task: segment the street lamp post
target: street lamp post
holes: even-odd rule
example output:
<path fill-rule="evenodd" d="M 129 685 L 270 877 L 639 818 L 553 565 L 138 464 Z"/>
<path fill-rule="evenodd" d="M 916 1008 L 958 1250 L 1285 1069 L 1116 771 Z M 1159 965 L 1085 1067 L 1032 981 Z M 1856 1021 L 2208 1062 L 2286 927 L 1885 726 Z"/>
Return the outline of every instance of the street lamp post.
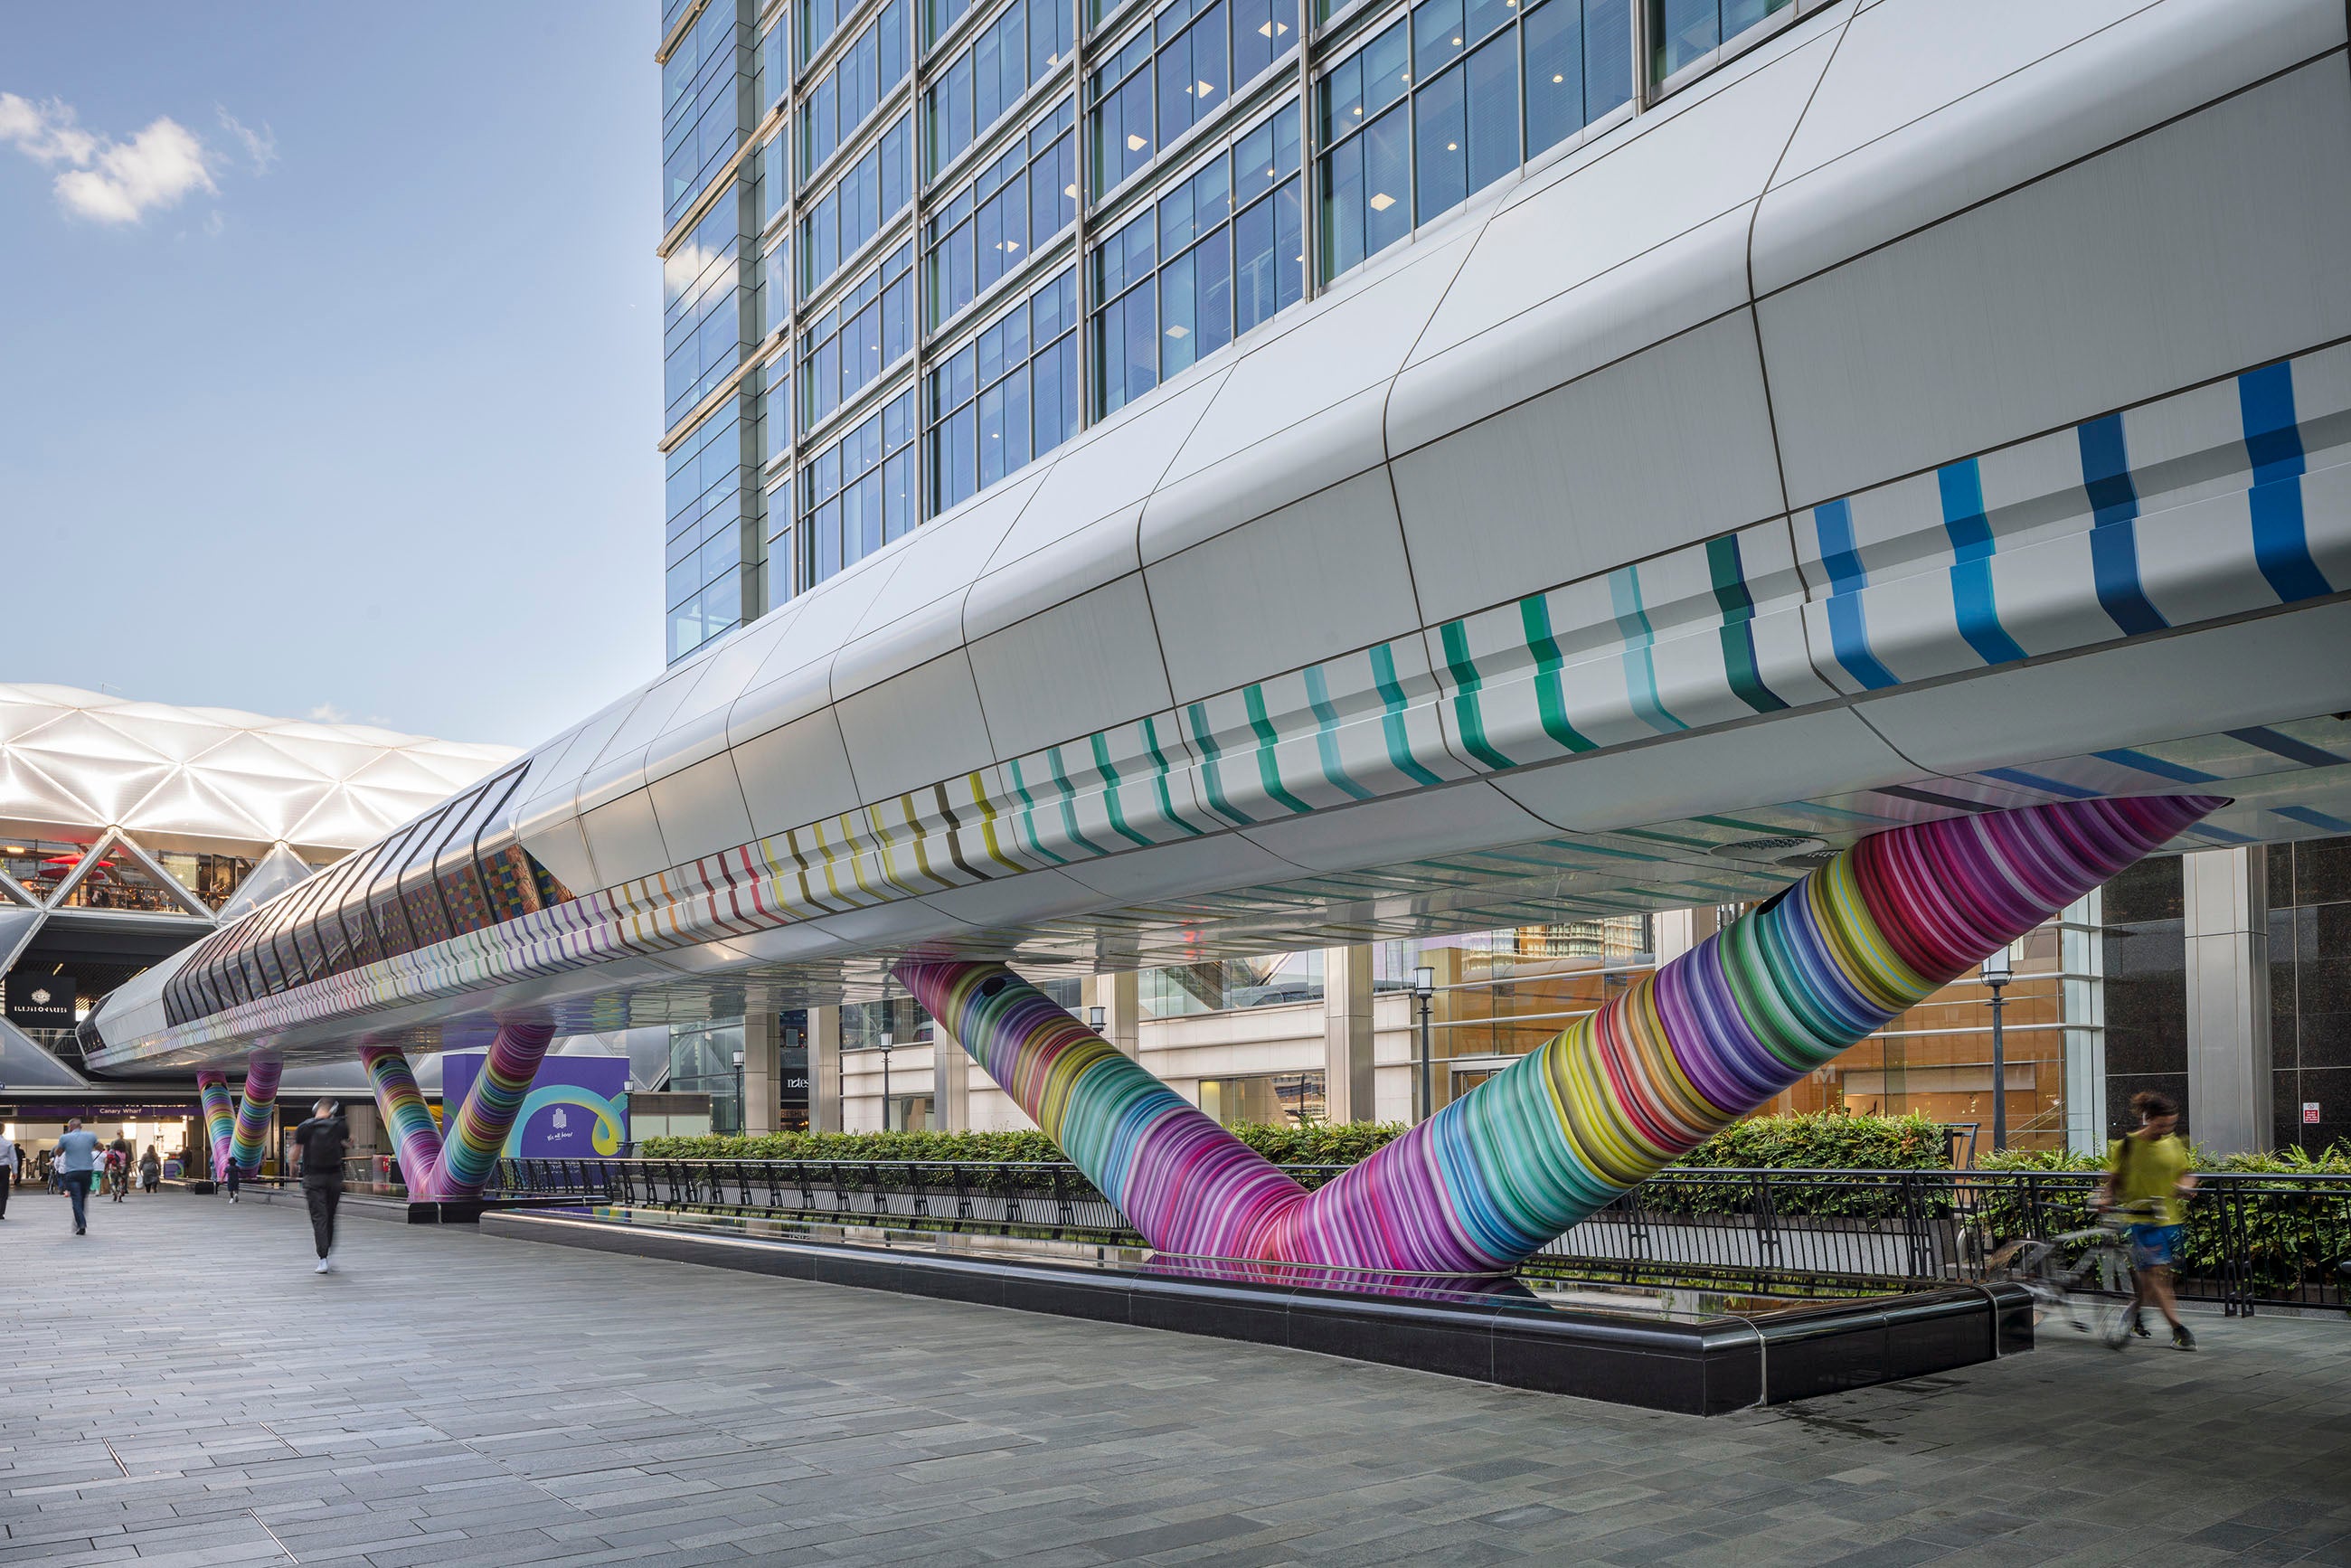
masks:
<path fill-rule="evenodd" d="M 732 1062 L 737 1124 L 736 1131 L 739 1134 L 747 1131 L 747 1117 L 745 1113 L 744 1082 L 745 1052 L 739 1050 L 732 1052 Z"/>
<path fill-rule="evenodd" d="M 1106 1028 L 1106 1009 L 1099 1006 L 1089 1009 L 1089 1026 L 1092 1031 L 1098 1035 L 1102 1035 Z"/>
<path fill-rule="evenodd" d="M 886 1030 L 880 1034 L 881 1050 L 883 1057 L 882 1103 L 883 1131 L 891 1130 L 891 1095 L 890 1074 L 891 1052 L 893 1043 L 893 1034 Z"/>
<path fill-rule="evenodd" d="M 2014 977 L 2011 948 L 2005 946 L 1982 961 L 1980 979 L 1991 992 L 1992 1041 L 1993 1114 L 1992 1145 L 1995 1153 L 2004 1150 L 2007 1144 L 2003 1014 L 2004 1003 L 2003 989 Z"/>
<path fill-rule="evenodd" d="M 1419 1030 L 1417 1071 L 1416 1076 L 1417 1120 L 1426 1120 L 1433 1113 L 1433 1087 L 1430 1032 L 1430 1022 L 1435 986 L 1433 967 L 1420 967 L 1414 970 L 1413 994 L 1417 1007 Z"/>

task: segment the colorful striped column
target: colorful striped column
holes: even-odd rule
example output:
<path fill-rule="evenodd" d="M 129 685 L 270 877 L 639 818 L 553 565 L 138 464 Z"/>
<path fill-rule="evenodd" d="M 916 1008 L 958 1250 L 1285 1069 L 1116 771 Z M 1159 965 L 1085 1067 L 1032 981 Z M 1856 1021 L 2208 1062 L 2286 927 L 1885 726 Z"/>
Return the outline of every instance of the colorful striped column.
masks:
<path fill-rule="evenodd" d="M 503 1025 L 486 1053 L 482 1070 L 460 1107 L 447 1114 L 442 1153 L 432 1196 L 442 1200 L 476 1197 L 491 1173 L 554 1032 L 549 1024 Z"/>
<path fill-rule="evenodd" d="M 213 1070 L 199 1071 L 197 1079 L 207 1138 L 212 1149 L 212 1176 L 216 1182 L 226 1178 L 235 1120 L 225 1072 Z"/>
<path fill-rule="evenodd" d="M 395 1046 L 361 1046 L 360 1055 L 368 1075 L 381 1121 L 389 1133 L 403 1180 L 413 1198 L 430 1197 L 443 1151 L 440 1133 L 402 1051 Z"/>
<path fill-rule="evenodd" d="M 256 1057 L 249 1061 L 244 1094 L 235 1113 L 232 1140 L 228 1156 L 241 1173 L 257 1172 L 264 1155 L 269 1120 L 275 1105 L 283 1063 Z"/>
<path fill-rule="evenodd" d="M 2199 796 L 2068 802 L 1910 826 L 1869 837 L 1311 1195 L 1000 965 L 909 960 L 897 967 L 901 979 L 1157 1249 L 1170 1253 L 1441 1274 L 1499 1273 L 2169 839 L 2225 801 Z"/>

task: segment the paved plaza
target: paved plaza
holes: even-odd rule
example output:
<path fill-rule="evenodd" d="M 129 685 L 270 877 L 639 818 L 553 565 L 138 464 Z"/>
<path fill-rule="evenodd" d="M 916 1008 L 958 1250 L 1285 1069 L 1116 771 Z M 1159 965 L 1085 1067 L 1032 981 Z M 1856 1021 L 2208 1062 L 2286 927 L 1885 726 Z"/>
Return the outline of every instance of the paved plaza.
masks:
<path fill-rule="evenodd" d="M 2199 1318 L 2205 1351 L 2114 1354 L 2067 1336 L 2028 1356 L 1909 1384 L 1715 1420 L 1653 1414 L 1280 1350 L 373 1222 L 346 1222 L 346 1273 L 314 1276 L 300 1210 L 172 1195 L 94 1207 L 90 1237 L 70 1237 L 61 1197 L 19 1192 L 0 1233 L 0 1563 L 1645 1563 L 1761 1564 L 2351 1563 L 2351 1322 Z"/>

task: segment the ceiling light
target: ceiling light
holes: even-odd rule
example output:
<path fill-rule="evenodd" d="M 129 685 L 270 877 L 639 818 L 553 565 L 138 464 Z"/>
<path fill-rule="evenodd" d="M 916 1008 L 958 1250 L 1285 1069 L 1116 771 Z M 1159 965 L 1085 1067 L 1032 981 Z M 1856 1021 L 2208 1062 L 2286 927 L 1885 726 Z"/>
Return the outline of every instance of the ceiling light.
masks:
<path fill-rule="evenodd" d="M 1395 204 L 1396 199 L 1384 193 L 1374 195 L 1368 204 L 1375 212 L 1384 212 Z"/>
<path fill-rule="evenodd" d="M 1458 144 L 1455 142 L 1448 142 L 1447 148 L 1447 152 L 1458 152 Z"/>
<path fill-rule="evenodd" d="M 1130 134 L 1126 141 L 1129 151 L 1141 151 L 1147 145 L 1146 139 L 1139 135 Z"/>
<path fill-rule="evenodd" d="M 1212 95 L 1216 89 L 1213 85 L 1201 80 L 1197 85 L 1197 91 L 1199 96 L 1204 98 Z"/>
<path fill-rule="evenodd" d="M 1563 75 L 1559 74 L 1555 74 L 1552 79 L 1556 83 L 1563 83 Z"/>
<path fill-rule="evenodd" d="M 1356 117 L 1360 117 L 1363 113 L 1363 110 L 1359 105 L 1353 109 L 1353 112 Z"/>
<path fill-rule="evenodd" d="M 1077 185 L 1073 183 L 1064 187 L 1064 195 L 1073 199 L 1079 194 Z"/>
<path fill-rule="evenodd" d="M 1274 37 L 1274 24 L 1270 21 L 1261 25 L 1257 31 L 1262 36 L 1269 37 Z"/>
<path fill-rule="evenodd" d="M 1019 247 L 1019 243 L 1015 241 L 1005 241 L 1002 247 L 1008 252 L 1017 251 Z"/>
<path fill-rule="evenodd" d="M 1181 340 L 1188 335 L 1188 329 L 1180 324 L 1168 328 L 1165 334 L 1171 339 Z"/>
<path fill-rule="evenodd" d="M 1458 36 L 1455 36 L 1450 41 L 1453 46 L 1458 47 L 1461 45 L 1463 39 Z"/>

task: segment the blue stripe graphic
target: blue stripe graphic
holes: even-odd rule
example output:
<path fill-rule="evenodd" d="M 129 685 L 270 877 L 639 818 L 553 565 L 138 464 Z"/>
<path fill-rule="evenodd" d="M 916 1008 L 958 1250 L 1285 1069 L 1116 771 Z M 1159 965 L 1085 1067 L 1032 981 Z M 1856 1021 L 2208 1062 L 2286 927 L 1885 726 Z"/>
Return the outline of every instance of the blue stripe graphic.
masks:
<path fill-rule="evenodd" d="M 1308 666 L 1303 673 L 1311 707 L 1318 722 L 1316 737 L 1319 759 L 1327 779 L 1357 800 L 1373 800 L 1374 792 L 1353 780 L 1345 770 L 1336 739 L 1339 717 L 1329 695 L 1326 679 L 1321 665 Z"/>
<path fill-rule="evenodd" d="M 1898 685 L 1897 680 L 1869 649 L 1863 606 L 1858 593 L 1868 582 L 1855 544 L 1848 499 L 1841 498 L 1817 506 L 1813 511 L 1823 563 L 1831 576 L 1831 594 L 1825 604 L 1834 656 L 1851 676 L 1867 689 L 1882 689 Z"/>
<path fill-rule="evenodd" d="M 1989 664 L 2024 659 L 2027 653 L 1999 623 L 1990 562 L 1996 548 L 1984 505 L 1977 460 L 1970 458 L 1937 471 L 1944 526 L 1954 549 L 1954 563 L 1949 571 L 1957 625 L 1967 643 Z"/>
<path fill-rule="evenodd" d="M 2137 635 L 2168 628 L 2168 623 L 2146 596 L 2141 584 L 2136 549 L 2135 520 L 2138 514 L 2138 501 L 2129 471 L 2121 414 L 2113 414 L 2080 424 L 2077 433 L 2084 482 L 2095 516 L 2090 538 L 2095 590 L 2101 605 L 2125 635 Z"/>
<path fill-rule="evenodd" d="M 2282 362 L 2241 374 L 2238 384 L 2244 439 L 2255 482 L 2247 496 L 2255 557 L 2261 570 L 2283 602 L 2323 596 L 2333 590 L 2309 553 L 2300 478 L 2307 468 L 2296 419 L 2290 363 Z"/>
<path fill-rule="evenodd" d="M 2326 767 L 2344 763 L 2351 759 L 2299 740 L 2266 727 L 2253 727 L 2224 732 L 2231 737 L 2308 767 Z"/>
<path fill-rule="evenodd" d="M 1686 730 L 1689 727 L 1663 706 L 1656 677 L 1652 648 L 1655 641 L 1653 629 L 1646 616 L 1638 580 L 1637 567 L 1627 567 L 1610 573 L 1611 594 L 1617 627 L 1626 643 L 1621 657 L 1629 697 L 1635 713 L 1661 734 Z"/>
<path fill-rule="evenodd" d="M 2311 808 L 2296 806 L 2273 809 L 2273 814 L 2327 831 L 2338 833 L 2351 833 L 2351 823 Z"/>
<path fill-rule="evenodd" d="M 2081 787 L 2014 768 L 1980 769 L 1981 776 L 2072 799 L 2093 799 L 2100 795 L 2100 791 Z"/>
<path fill-rule="evenodd" d="M 2215 781 L 2218 776 L 2170 762 L 2133 748 L 2115 748 L 2093 753 L 2099 758 L 2179 783 L 2200 783 Z"/>

